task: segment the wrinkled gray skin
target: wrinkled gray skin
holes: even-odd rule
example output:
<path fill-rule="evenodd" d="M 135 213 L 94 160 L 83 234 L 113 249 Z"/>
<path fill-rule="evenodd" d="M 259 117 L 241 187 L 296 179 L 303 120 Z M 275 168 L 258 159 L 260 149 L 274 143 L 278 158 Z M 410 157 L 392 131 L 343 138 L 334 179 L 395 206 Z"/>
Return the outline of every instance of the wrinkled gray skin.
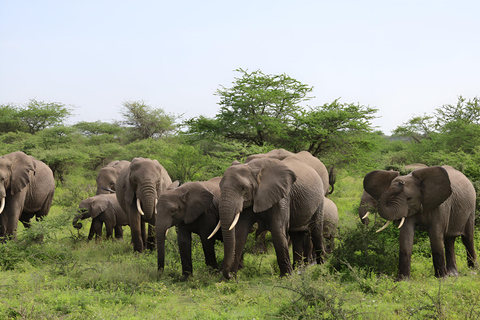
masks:
<path fill-rule="evenodd" d="M 220 183 L 221 195 L 219 206 L 219 210 L 224 247 L 223 276 L 228 279 L 237 271 L 248 233 L 256 221 L 264 222 L 267 228 L 271 233 L 281 277 L 290 274 L 293 270 L 289 255 L 288 240 L 290 234 L 294 251 L 294 261 L 301 261 L 302 257 L 297 253 L 303 253 L 303 234 L 310 231 L 319 262 L 322 262 L 324 252 L 323 225 L 323 209 L 324 193 L 322 179 L 312 168 L 293 156 L 280 160 L 268 158 L 254 159 L 244 164 L 234 164 L 226 170 Z M 241 212 L 239 221 L 234 228 L 230 229 L 235 216 Z"/>
<path fill-rule="evenodd" d="M 206 265 L 216 269 L 218 268 L 215 252 L 215 240 L 222 240 L 221 232 L 216 233 L 210 240 L 208 238 L 217 225 L 219 220 L 218 205 L 220 197 L 220 189 L 219 185 L 221 178 L 217 177 L 207 181 L 195 182 L 188 182 L 176 188 L 169 187 L 167 191 L 163 192 L 160 196 L 157 206 L 156 231 L 158 270 L 163 271 L 165 263 L 165 236 L 167 229 L 175 225 L 177 228 L 177 239 L 181 259 L 182 269 L 182 274 L 186 278 L 193 273 L 191 245 L 192 239 L 192 233 L 199 234 L 204 253 Z"/>
<path fill-rule="evenodd" d="M 115 194 L 103 194 L 87 198 L 81 201 L 78 211 L 82 213 L 75 216 L 72 222 L 73 226 L 78 229 L 82 229 L 82 223 L 77 221 L 89 218 L 92 218 L 91 228 L 88 236 L 88 240 L 92 240 L 94 236 L 99 240 L 102 238 L 102 231 L 103 225 L 105 223 L 107 239 L 112 238 L 114 229 L 115 231 L 115 239 L 123 239 L 123 231 L 122 226 L 128 225 L 128 219 L 118 202 Z"/>
<path fill-rule="evenodd" d="M 100 169 L 96 180 L 97 184 L 97 188 L 96 195 L 102 194 L 106 194 L 115 193 L 116 189 L 116 182 L 118 178 L 119 173 L 124 169 L 130 165 L 130 161 L 123 160 L 119 161 L 117 160 L 111 162 L 104 167 Z"/>
<path fill-rule="evenodd" d="M 134 251 L 141 252 L 145 249 L 152 249 L 155 245 L 155 235 L 152 226 L 155 226 L 155 205 L 160 195 L 172 182 L 167 172 L 158 161 L 144 158 L 134 158 L 128 167 L 122 170 L 119 175 L 116 186 L 117 187 L 116 194 L 119 204 L 127 215 L 131 231 Z M 137 206 L 137 200 L 138 198 L 144 215 L 141 214 Z M 144 224 L 148 222 L 148 240 Z"/>
<path fill-rule="evenodd" d="M 0 157 L 0 201 L 5 200 L 5 205 L 3 210 L 0 214 L 0 238 L 3 242 L 7 237 L 15 238 L 18 222 L 21 221 L 25 227 L 29 228 L 31 218 L 35 217 L 38 220 L 47 215 L 50 209 L 55 189 L 55 183 L 52 171 L 46 164 L 20 151 L 18 151 Z"/>
<path fill-rule="evenodd" d="M 378 170 L 368 173 L 364 179 L 364 189 L 376 199 L 378 199 L 378 211 L 381 217 L 390 221 L 406 218 L 400 230 L 399 279 L 409 278 L 415 227 L 419 227 L 426 230 L 430 239 L 434 268 L 436 277 L 445 277 L 449 275 L 458 275 L 454 250 L 455 238 L 460 236 L 467 251 L 467 261 L 469 267 L 474 267 L 476 263 L 476 255 L 474 245 L 474 227 L 476 194 L 472 183 L 460 172 L 449 166 L 434 166 L 415 170 L 406 176 L 399 176 L 399 172 Z"/>
<path fill-rule="evenodd" d="M 369 223 L 369 218 L 364 216 L 368 213 L 374 213 L 376 216 L 378 202 L 364 190 L 364 191 L 361 197 L 360 205 L 358 210 L 359 216 L 360 219 L 363 224 L 368 225 Z M 422 168 L 426 168 L 429 167 L 425 165 L 420 163 L 413 163 L 415 164 L 406 165 L 404 168 L 408 171 L 412 171 L 416 169 Z"/>
<path fill-rule="evenodd" d="M 281 160 L 285 159 L 286 157 L 295 156 L 299 159 L 313 168 L 318 174 L 322 179 L 324 194 L 326 196 L 332 193 L 334 189 L 335 178 L 333 174 L 333 169 L 329 172 L 323 163 L 317 158 L 307 151 L 302 151 L 297 153 L 293 153 L 287 150 L 283 149 L 275 149 L 263 154 L 257 154 L 251 155 L 247 157 L 245 163 L 247 163 L 254 159 L 263 158 L 271 158 Z M 328 190 L 331 185 L 331 191 Z"/>

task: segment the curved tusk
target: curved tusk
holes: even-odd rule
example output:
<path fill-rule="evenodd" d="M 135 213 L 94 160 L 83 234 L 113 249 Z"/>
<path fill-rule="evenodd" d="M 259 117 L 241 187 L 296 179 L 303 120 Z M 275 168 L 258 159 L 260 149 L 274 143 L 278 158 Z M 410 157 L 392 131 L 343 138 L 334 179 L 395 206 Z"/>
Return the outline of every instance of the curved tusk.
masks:
<path fill-rule="evenodd" d="M 2 213 L 5 207 L 5 198 L 6 197 L 2 198 L 0 206 L 0 214 Z"/>
<path fill-rule="evenodd" d="M 365 215 L 361 218 L 362 220 L 366 218 L 367 218 L 367 217 L 370 213 L 368 210 Z"/>
<path fill-rule="evenodd" d="M 141 215 L 144 215 L 144 213 L 141 207 L 140 199 L 138 197 L 137 199 L 137 209 Z"/>
<path fill-rule="evenodd" d="M 158 201 L 159 200 L 155 199 L 155 214 L 157 214 L 157 205 Z M 168 233 L 168 228 L 167 231 Z"/>
<path fill-rule="evenodd" d="M 230 226 L 229 230 L 232 230 L 235 226 L 237 223 L 239 219 L 240 214 L 240 210 L 236 215 L 233 221 L 231 226 Z"/>
<path fill-rule="evenodd" d="M 167 229 L 165 233 L 165 237 L 168 235 L 169 229 Z"/>
<path fill-rule="evenodd" d="M 382 227 L 375 232 L 377 233 L 383 230 L 388 227 L 388 226 L 391 222 L 392 221 L 387 221 L 387 223 Z"/>
<path fill-rule="evenodd" d="M 221 221 L 219 221 L 217 225 L 213 231 L 207 239 L 210 239 L 217 233 L 221 226 Z"/>
<path fill-rule="evenodd" d="M 400 225 L 399 223 L 398 229 L 400 229 L 403 225 L 405 221 L 405 217 L 404 216 L 401 220 Z"/>

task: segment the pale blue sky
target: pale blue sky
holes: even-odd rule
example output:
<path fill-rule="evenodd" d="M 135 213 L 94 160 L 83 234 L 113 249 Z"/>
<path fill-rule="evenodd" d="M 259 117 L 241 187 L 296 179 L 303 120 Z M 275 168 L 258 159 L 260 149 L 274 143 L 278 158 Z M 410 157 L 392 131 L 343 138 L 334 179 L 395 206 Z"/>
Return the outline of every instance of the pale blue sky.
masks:
<path fill-rule="evenodd" d="M 387 134 L 415 115 L 430 114 L 441 105 L 455 103 L 459 94 L 469 99 L 480 95 L 480 1 L 449 1 L 368 1 L 349 0 L 341 1 L 249 1 L 75 1 L 43 1 L 0 0 L 0 103 L 26 103 L 30 99 L 65 103 L 76 107 L 71 122 L 120 119 L 120 107 L 125 100 L 144 100 L 151 105 L 188 118 L 201 115 L 212 117 L 219 111 L 218 97 L 213 94 L 222 85 L 229 87 L 237 75 L 235 69 L 261 70 L 267 74 L 285 74 L 314 87 L 315 98 L 308 105 L 320 105 L 341 97 L 341 102 L 358 103 L 379 109 L 374 125 Z"/>

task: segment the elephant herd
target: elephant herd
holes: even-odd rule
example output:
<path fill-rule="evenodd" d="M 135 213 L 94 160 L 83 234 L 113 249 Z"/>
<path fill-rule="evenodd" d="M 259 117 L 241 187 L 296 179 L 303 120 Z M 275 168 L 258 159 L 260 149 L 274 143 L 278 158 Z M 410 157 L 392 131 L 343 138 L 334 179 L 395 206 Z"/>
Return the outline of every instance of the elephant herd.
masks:
<path fill-rule="evenodd" d="M 123 238 L 123 226 L 130 226 L 134 252 L 157 248 L 158 270 L 163 271 L 165 264 L 165 240 L 169 228 L 176 226 L 183 277 L 192 275 L 192 233 L 199 234 L 207 265 L 215 269 L 219 268 L 215 254 L 215 240 L 223 241 L 224 258 L 220 268 L 224 278 L 231 279 L 243 265 L 243 253 L 248 233 L 258 224 L 257 235 L 270 232 L 281 276 L 291 274 L 296 266 L 305 263 L 322 263 L 333 248 L 338 221 L 337 207 L 327 196 L 333 191 L 334 177 L 320 160 L 305 151 L 293 153 L 280 148 L 264 154 L 250 155 L 243 164 L 235 160 L 222 176 L 205 181 L 186 182 L 172 181 L 164 167 L 156 160 L 135 157 L 132 161 L 115 161 L 100 170 L 97 179 L 97 194 L 82 201 L 72 223 L 75 228 L 82 228 L 81 219 L 92 218 L 88 239 L 101 238 L 104 223 L 108 237 Z M 402 176 L 396 171 L 374 170 L 364 177 L 364 190 L 359 209 L 359 215 L 363 223 L 368 224 L 368 213 L 375 209 L 386 221 L 399 221 L 400 235 L 399 280 L 410 277 L 410 264 L 415 228 L 420 227 L 427 231 L 430 238 L 435 276 L 458 275 L 454 249 L 455 238 L 460 235 L 467 250 L 468 266 L 473 267 L 477 264 L 474 246 L 474 227 L 476 194 L 472 184 L 462 173 L 448 166 L 416 166 L 410 174 Z M 48 213 L 53 199 L 55 184 L 52 172 L 44 163 L 19 151 L 0 157 L 0 239 L 13 238 L 20 220 L 28 228 L 31 218 L 41 219 Z M 293 264 L 290 259 L 289 245 L 293 248 Z"/>

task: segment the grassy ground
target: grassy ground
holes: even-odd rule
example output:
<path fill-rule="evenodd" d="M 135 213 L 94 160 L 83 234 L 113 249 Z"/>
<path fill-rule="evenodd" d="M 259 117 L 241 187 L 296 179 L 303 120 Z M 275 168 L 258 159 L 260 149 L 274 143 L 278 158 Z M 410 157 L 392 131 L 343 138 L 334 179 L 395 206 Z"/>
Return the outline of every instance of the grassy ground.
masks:
<path fill-rule="evenodd" d="M 340 216 L 340 233 L 336 251 L 323 266 L 311 266 L 285 278 L 279 278 L 275 254 L 271 245 L 267 254 L 251 254 L 254 238 L 249 238 L 245 255 L 245 268 L 239 272 L 236 279 L 228 282 L 220 281 L 220 274 L 205 267 L 199 238 L 195 237 L 194 256 L 194 275 L 187 281 L 181 281 L 181 269 L 174 231 L 168 234 L 165 271 L 159 276 L 156 270 L 156 253 L 135 254 L 129 242 L 129 229 L 125 228 L 125 241 L 86 241 L 89 224 L 84 222 L 84 228 L 79 232 L 71 227 L 72 211 L 55 206 L 44 222 L 37 224 L 30 231 L 19 230 L 18 240 L 0 246 L 0 319 L 268 319 L 426 319 L 480 319 L 480 275 L 466 266 L 465 250 L 461 244 L 457 243 L 457 260 L 460 276 L 441 280 L 433 278 L 433 269 L 427 239 L 420 237 L 415 246 L 412 261 L 412 280 L 403 282 L 395 282 L 397 242 L 394 227 L 383 236 L 374 233 L 376 226 L 359 227 L 355 212 L 361 193 L 358 180 L 344 176 L 339 180 L 332 198 L 338 205 Z M 368 256 L 347 246 L 357 232 L 365 241 L 385 243 L 390 250 L 380 247 L 370 248 Z M 375 268 L 381 260 L 394 271 L 380 272 Z M 44 243 L 36 244 L 34 240 L 39 233 L 44 235 Z M 224 255 L 220 242 L 217 246 L 218 260 Z"/>

